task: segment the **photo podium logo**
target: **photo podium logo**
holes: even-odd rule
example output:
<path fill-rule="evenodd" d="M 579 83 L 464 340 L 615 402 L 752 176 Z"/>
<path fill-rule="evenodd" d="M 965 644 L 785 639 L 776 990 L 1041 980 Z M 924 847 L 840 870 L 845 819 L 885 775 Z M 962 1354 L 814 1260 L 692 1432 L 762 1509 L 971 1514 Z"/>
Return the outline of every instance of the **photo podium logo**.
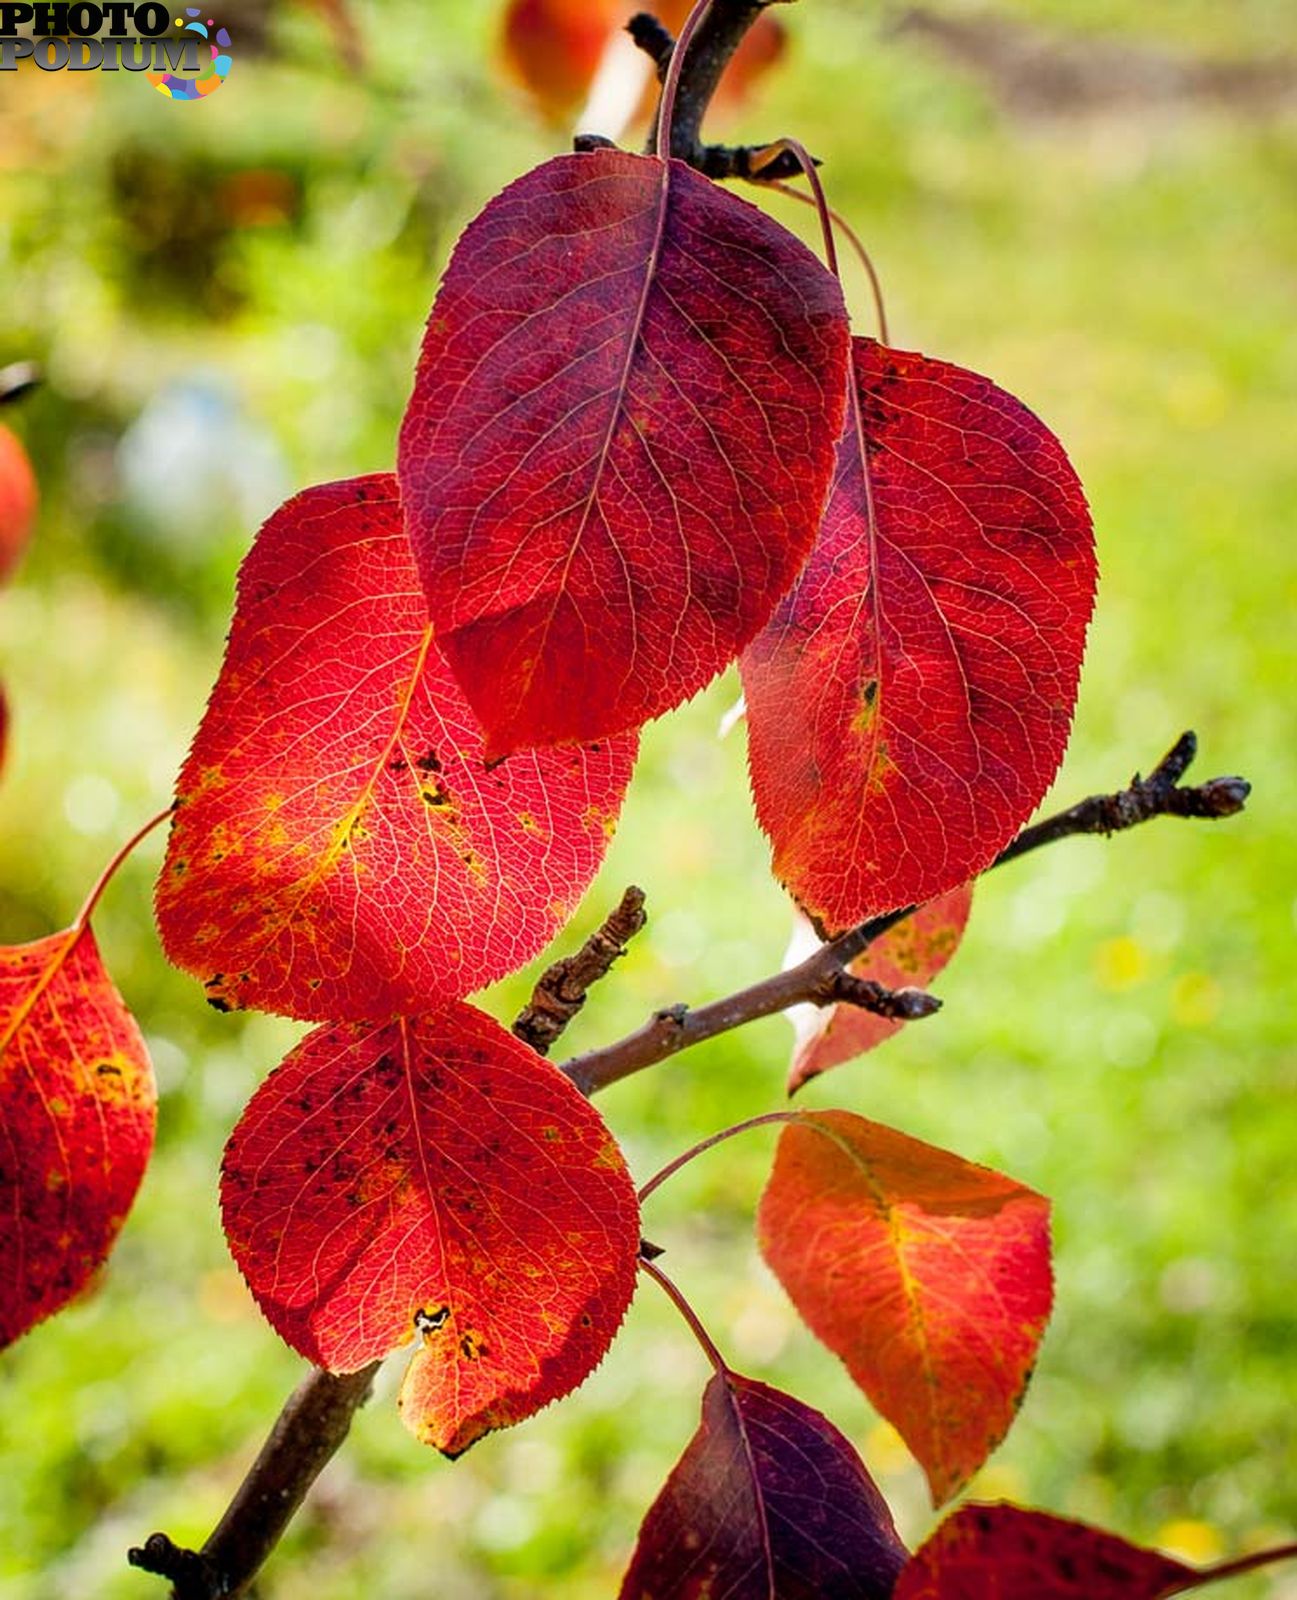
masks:
<path fill-rule="evenodd" d="M 125 71 L 142 73 L 159 92 L 176 101 L 197 101 L 210 95 L 227 80 L 232 64 L 232 43 L 229 31 L 199 7 L 186 7 L 183 15 L 175 15 L 171 7 L 158 3 L 46 3 L 0 4 L 0 72 L 16 71 L 20 62 L 29 61 L 42 71 Z"/>

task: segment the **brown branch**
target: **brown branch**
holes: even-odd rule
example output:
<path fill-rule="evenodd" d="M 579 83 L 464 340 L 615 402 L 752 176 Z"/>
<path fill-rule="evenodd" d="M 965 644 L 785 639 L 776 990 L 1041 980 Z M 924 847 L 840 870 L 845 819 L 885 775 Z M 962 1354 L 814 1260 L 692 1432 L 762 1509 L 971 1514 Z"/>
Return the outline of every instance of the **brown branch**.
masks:
<path fill-rule="evenodd" d="M 587 1095 L 694 1045 L 797 1004 L 828 1005 L 852 997 L 841 990 L 850 965 L 871 943 L 917 909 L 913 905 L 869 920 L 826 942 L 802 963 L 693 1011 L 682 1004 L 658 1011 L 641 1028 L 618 1042 L 567 1061 L 562 1068 Z M 1146 780 L 1136 775 L 1128 789 L 1093 797 L 1023 831 L 991 864 L 994 868 L 1055 840 L 1081 834 L 1110 834 L 1163 815 L 1219 819 L 1241 811 L 1251 786 L 1238 777 L 1214 778 L 1195 788 L 1178 785 L 1197 752 L 1197 738 L 1191 731 L 1180 738 Z"/>
<path fill-rule="evenodd" d="M 314 1369 L 299 1385 L 285 1405 L 260 1452 L 219 1523 L 199 1552 L 179 1548 L 163 1533 L 152 1534 L 143 1547 L 128 1551 L 129 1564 L 172 1581 L 174 1600 L 234 1600 L 245 1594 L 264 1562 L 276 1546 L 311 1486 L 347 1436 L 354 1414 L 368 1400 L 378 1362 L 358 1372 L 339 1376 Z"/>
<path fill-rule="evenodd" d="M 313 1483 L 346 1436 L 353 1414 L 367 1400 L 376 1364 L 360 1373 L 338 1377 L 315 1369 L 296 1389 L 218 1526 L 199 1553 L 182 1549 L 160 1533 L 129 1553 L 131 1564 L 172 1580 L 175 1600 L 235 1600 L 244 1595 Z M 848 972 L 849 966 L 872 942 L 915 910 L 908 906 L 863 923 L 825 944 L 799 965 L 694 1011 L 681 1004 L 656 1013 L 643 1027 L 622 1040 L 564 1063 L 563 1070 L 587 1095 L 704 1040 L 799 1003 L 851 1003 L 911 1020 L 932 1014 L 940 1002 L 918 990 L 891 991 Z M 1076 834 L 1110 834 L 1162 815 L 1218 819 L 1240 811 L 1251 788 L 1241 777 L 1216 778 L 1194 788 L 1178 785 L 1196 753 L 1196 737 L 1186 732 L 1146 780 L 1137 776 L 1127 789 L 1091 798 L 1025 830 L 991 865 L 998 866 L 1040 846 Z M 628 890 L 615 919 L 637 891 Z"/>
<path fill-rule="evenodd" d="M 539 1053 L 545 1056 L 586 1002 L 588 990 L 608 973 L 647 921 L 644 890 L 632 885 L 624 893 L 620 903 L 575 954 L 556 961 L 539 979 L 530 1000 L 513 1024 L 512 1033 Z"/>
<path fill-rule="evenodd" d="M 724 72 L 746 34 L 767 7 L 786 0 L 714 0 L 709 13 L 698 27 L 682 70 L 672 122 L 670 153 L 712 179 L 755 178 L 759 172 L 767 181 L 798 176 L 800 169 L 796 157 L 785 151 L 766 159 L 767 143 L 745 146 L 707 145 L 701 138 L 702 122 Z M 669 30 L 650 13 L 637 13 L 625 26 L 633 41 L 653 61 L 660 81 L 664 78 L 676 44 Z M 651 152 L 656 146 L 656 116 L 646 148 Z"/>

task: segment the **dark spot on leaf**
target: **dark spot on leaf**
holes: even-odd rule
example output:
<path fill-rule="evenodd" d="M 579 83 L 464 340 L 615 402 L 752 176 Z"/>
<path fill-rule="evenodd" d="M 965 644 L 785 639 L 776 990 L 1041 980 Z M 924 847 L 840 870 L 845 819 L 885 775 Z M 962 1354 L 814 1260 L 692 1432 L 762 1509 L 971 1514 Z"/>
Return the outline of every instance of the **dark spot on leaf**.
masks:
<path fill-rule="evenodd" d="M 443 1305 L 432 1311 L 420 1308 L 415 1311 L 413 1319 L 416 1330 L 420 1333 L 425 1335 L 441 1328 L 448 1319 L 450 1314 L 450 1307 Z"/>

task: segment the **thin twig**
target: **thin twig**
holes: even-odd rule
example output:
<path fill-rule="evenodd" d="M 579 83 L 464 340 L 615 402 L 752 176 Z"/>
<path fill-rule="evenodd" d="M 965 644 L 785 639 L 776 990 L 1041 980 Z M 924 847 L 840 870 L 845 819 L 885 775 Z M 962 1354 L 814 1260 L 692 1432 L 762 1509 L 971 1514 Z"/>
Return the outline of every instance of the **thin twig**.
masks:
<path fill-rule="evenodd" d="M 1076 834 L 1112 834 L 1161 815 L 1211 820 L 1230 817 L 1242 809 L 1250 792 L 1250 783 L 1237 776 L 1217 777 L 1197 786 L 1180 786 L 1179 781 L 1197 754 L 1197 736 L 1191 731 L 1184 733 L 1146 779 L 1136 774 L 1127 788 L 1109 795 L 1093 796 L 1070 809 L 1025 830 L 1001 855 L 996 864 L 1012 859 L 1054 839 Z"/>
<path fill-rule="evenodd" d="M 655 67 L 659 83 L 664 82 L 675 45 L 675 39 L 670 30 L 655 16 L 642 11 L 632 16 L 625 26 L 625 30 L 637 47 L 650 57 Z"/>
<path fill-rule="evenodd" d="M 843 989 L 848 967 L 870 944 L 917 909 L 911 906 L 866 921 L 825 943 L 802 963 L 693 1011 L 682 1004 L 658 1011 L 640 1029 L 617 1042 L 569 1060 L 562 1068 L 587 1095 L 698 1043 L 797 1004 L 829 1005 L 844 1000 L 861 1003 Z M 1023 831 L 991 864 L 997 867 L 1045 844 L 1078 834 L 1110 834 L 1163 815 L 1215 819 L 1234 815 L 1244 805 L 1251 786 L 1239 777 L 1219 777 L 1195 787 L 1179 787 L 1179 781 L 1197 753 L 1196 736 L 1184 733 L 1146 780 L 1137 775 L 1127 789 L 1091 798 Z"/>
<path fill-rule="evenodd" d="M 619 904 L 574 955 L 562 958 L 549 967 L 536 984 L 532 997 L 513 1024 L 512 1032 L 540 1054 L 545 1056 L 585 1003 L 589 989 L 609 972 L 615 962 L 623 956 L 631 940 L 647 923 L 644 891 L 632 885 L 625 891 Z"/>

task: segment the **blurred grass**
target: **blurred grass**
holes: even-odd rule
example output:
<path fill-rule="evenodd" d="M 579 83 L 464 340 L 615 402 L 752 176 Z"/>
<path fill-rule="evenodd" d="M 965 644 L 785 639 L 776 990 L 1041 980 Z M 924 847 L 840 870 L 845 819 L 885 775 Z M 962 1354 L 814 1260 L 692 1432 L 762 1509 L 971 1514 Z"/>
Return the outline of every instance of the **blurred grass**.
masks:
<path fill-rule="evenodd" d="M 1050 1194 L 1056 1205 L 1058 1309 L 1019 1423 L 974 1488 L 1085 1516 L 1202 1559 L 1291 1531 L 1297 1519 L 1293 959 L 1297 858 L 1293 834 L 1297 304 L 1297 127 L 1194 107 L 1023 123 L 928 48 L 881 28 L 867 5 L 810 0 L 787 14 L 796 49 L 734 135 L 798 132 L 823 160 L 832 197 L 868 239 L 889 290 L 895 339 L 988 372 L 1035 407 L 1069 444 L 1095 507 L 1104 576 L 1072 748 L 1053 799 L 1059 804 L 1148 768 L 1185 725 L 1201 734 L 1201 773 L 1241 770 L 1257 787 L 1246 816 L 1220 828 L 1163 822 L 1116 840 L 1067 843 L 986 880 L 965 946 L 942 982 L 943 1015 L 807 1091 L 807 1103 L 845 1105 L 1003 1168 Z M 504 180 L 556 147 L 492 71 L 492 8 L 409 3 L 356 7 L 373 47 L 372 81 L 346 77 L 307 11 L 280 11 L 272 57 L 246 61 L 202 109 L 172 106 L 128 78 L 17 76 L 0 99 L 0 254 L 7 291 L 0 359 L 40 358 L 50 381 L 17 415 L 46 490 L 39 540 L 17 586 L 0 597 L 0 672 L 14 708 L 13 757 L 0 785 L 0 937 L 17 942 L 64 923 L 113 843 L 164 800 L 219 659 L 234 569 L 254 523 L 283 488 L 388 466 L 424 316 L 455 231 Z M 0 1357 L 0 1598 L 160 1594 L 122 1555 L 154 1527 L 200 1542 L 301 1368 L 255 1314 L 223 1247 L 214 1204 L 219 1149 L 246 1096 L 299 1030 L 271 1019 L 216 1016 L 158 956 L 147 911 L 156 840 L 124 874 L 98 919 L 102 945 L 152 1044 L 163 1093 L 158 1155 L 100 1290 Z M 392 1406 L 393 1370 L 269 1572 L 262 1593 L 280 1599 L 613 1595 L 640 1516 L 694 1425 L 703 1366 L 666 1309 L 644 1293 L 605 1366 L 577 1397 L 449 1467 L 405 1436 Z M 571 943 L 630 880 L 649 890 L 651 926 L 570 1034 L 572 1050 L 616 1036 L 660 1003 L 718 995 L 778 964 L 789 920 L 746 800 L 741 732 L 717 741 L 729 680 L 651 730 L 620 833 Z M 822 1405 L 859 1445 L 912 1537 L 931 1520 L 906 1453 L 794 1319 L 748 1242 L 770 1136 L 754 1135 L 702 1160 L 654 1199 L 646 1224 L 737 1365 Z M 789 1034 L 776 1018 L 614 1088 L 600 1102 L 642 1176 L 706 1131 L 779 1102 Z M 1166 50 L 1269 54 L 1297 49 L 1287 2 L 1012 0 L 1001 11 L 1081 36 L 1131 33 Z M 196 386 L 212 459 L 161 465 Z M 151 413 L 137 486 L 124 485 L 119 440 Z M 1234 1585 L 1238 1596 L 1297 1596 L 1293 1574 Z M 528 989 L 524 976 L 488 997 L 506 1018 Z M 268 453 L 260 471 L 228 487 L 252 440 Z M 863 282 L 848 285 L 866 327 Z"/>

